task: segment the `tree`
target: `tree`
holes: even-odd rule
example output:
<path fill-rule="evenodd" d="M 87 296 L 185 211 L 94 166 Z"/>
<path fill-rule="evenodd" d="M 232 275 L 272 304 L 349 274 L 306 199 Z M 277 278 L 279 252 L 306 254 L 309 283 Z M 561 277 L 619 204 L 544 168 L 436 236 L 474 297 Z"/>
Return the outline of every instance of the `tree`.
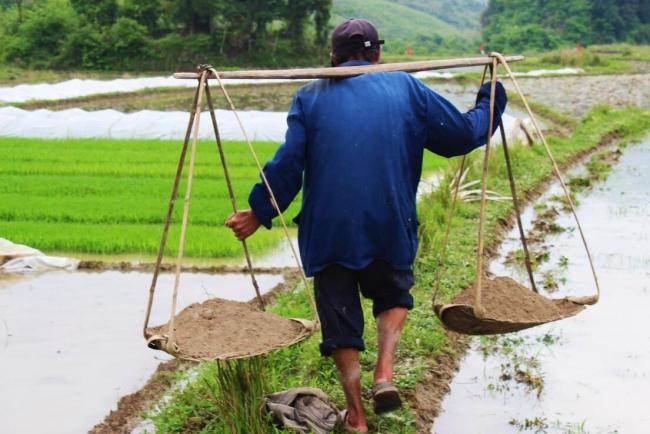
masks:
<path fill-rule="evenodd" d="M 650 1 L 644 0 L 490 0 L 487 8 L 482 17 L 484 39 L 495 49 L 502 47 L 520 47 L 539 48 L 560 44 L 570 45 L 577 43 L 587 44 L 592 42 L 605 43 L 632 40 L 645 40 L 642 24 L 650 20 Z M 523 28 L 530 32 L 527 43 Z"/>
<path fill-rule="evenodd" d="M 316 39 L 316 43 L 321 46 L 324 46 L 327 42 L 329 31 L 329 23 L 331 16 L 332 0 L 323 0 L 318 2 L 315 6 L 314 20 Z"/>
<path fill-rule="evenodd" d="M 38 67 L 48 67 L 54 54 L 59 53 L 65 41 L 62 35 L 68 35 L 74 28 L 77 23 L 75 14 L 66 1 L 62 0 L 46 0 L 25 11 L 24 21 L 18 29 L 16 34 L 6 48 L 8 59 L 27 65 Z"/>
<path fill-rule="evenodd" d="M 113 55 L 113 64 L 123 64 L 130 59 L 140 59 L 147 54 L 149 46 L 149 41 L 147 28 L 131 18 L 123 17 L 119 17 L 111 27 L 106 36 L 108 44 L 111 48 Z"/>
<path fill-rule="evenodd" d="M 593 39 L 595 42 L 606 43 L 614 42 L 620 38 L 624 24 L 621 18 L 615 0 L 592 0 L 592 6 L 591 10 L 592 20 L 592 27 Z"/>
<path fill-rule="evenodd" d="M 146 27 L 149 34 L 152 35 L 157 35 L 159 31 L 159 23 L 160 19 L 163 14 L 163 8 L 160 0 L 125 0 L 122 9 L 122 15 L 126 17 L 134 20 L 138 23 Z"/>
<path fill-rule="evenodd" d="M 78 14 L 89 23 L 103 27 L 112 25 L 118 17 L 118 5 L 116 0 L 70 0 L 70 2 Z"/>
<path fill-rule="evenodd" d="M 224 5 L 225 1 L 203 0 L 176 0 L 172 2 L 173 6 L 173 15 L 175 19 L 183 24 L 183 34 L 188 35 L 193 35 L 197 33 L 210 33 L 212 30 L 212 19 Z"/>

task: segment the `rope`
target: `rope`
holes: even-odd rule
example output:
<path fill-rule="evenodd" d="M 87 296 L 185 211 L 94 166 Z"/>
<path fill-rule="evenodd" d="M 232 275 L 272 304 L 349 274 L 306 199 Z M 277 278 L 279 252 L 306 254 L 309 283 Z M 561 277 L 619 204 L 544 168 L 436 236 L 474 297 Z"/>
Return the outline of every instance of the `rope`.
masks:
<path fill-rule="evenodd" d="M 153 275 L 149 291 L 148 299 L 143 329 L 143 336 L 147 337 L 146 332 L 150 319 L 152 308 L 154 295 L 168 237 L 168 234 L 175 202 L 183 169 L 188 146 L 194 122 L 200 89 L 198 86 L 193 100 L 191 113 L 179 159 L 166 214 L 164 222 L 164 226 Z"/>
<path fill-rule="evenodd" d="M 202 99 L 205 88 L 205 83 L 208 75 L 207 71 L 202 71 L 201 77 L 199 81 L 199 90 L 197 102 L 195 109 L 196 113 L 190 154 L 190 158 L 185 195 L 178 252 L 175 270 L 175 276 L 172 299 L 171 314 L 168 330 L 168 339 L 166 343 L 167 351 L 172 353 L 177 352 L 174 341 L 175 329 L 175 321 L 177 302 L 177 297 L 185 245 L 190 203 L 194 168 L 196 157 L 196 150 L 198 140 Z"/>
<path fill-rule="evenodd" d="M 568 189 L 563 179 L 559 168 L 553 156 L 550 148 L 526 99 L 505 58 L 499 53 L 491 53 L 490 55 L 499 61 L 504 67 L 524 105 L 533 123 L 536 132 L 540 137 L 546 153 L 552 164 L 554 172 L 561 186 L 574 218 L 584 247 L 586 252 L 597 291 L 596 296 L 580 297 L 568 298 L 580 304 L 593 304 L 597 303 L 600 297 L 600 287 L 597 275 L 591 254 L 572 199 Z"/>
<path fill-rule="evenodd" d="M 435 308 L 435 305 L 439 291 L 446 258 L 446 253 L 448 245 L 452 222 L 456 207 L 462 178 L 467 158 L 465 154 L 461 159 L 461 162 L 454 190 L 452 202 L 449 211 L 440 255 L 437 266 L 434 284 L 434 290 L 432 300 L 432 304 Z M 488 68 L 487 64 L 483 70 L 482 77 L 480 82 L 479 89 L 484 84 Z"/>
<path fill-rule="evenodd" d="M 507 142 L 502 119 L 499 126 L 503 145 L 504 154 L 512 197 L 513 203 L 513 207 L 515 212 L 517 224 L 524 254 L 525 263 L 527 271 L 533 291 L 537 293 L 539 292 L 535 284 L 529 252 L 521 218 L 520 209 L 518 201 L 516 189 Z"/>
<path fill-rule="evenodd" d="M 207 80 L 205 86 L 207 100 L 208 104 L 218 150 L 224 174 L 233 211 L 235 214 L 238 210 L 234 191 L 228 169 L 218 126 L 210 92 Z M 249 251 L 247 245 L 246 240 L 242 240 L 242 244 L 247 264 L 248 269 L 257 298 L 261 309 L 265 311 L 266 305 L 261 295 L 258 283 L 256 279 Z"/>
<path fill-rule="evenodd" d="M 236 109 L 226 89 L 218 72 L 210 66 L 208 69 L 217 80 L 224 96 L 235 116 L 250 151 L 255 161 L 262 180 L 269 194 L 272 205 L 278 214 L 284 232 L 291 249 L 293 256 L 300 271 L 301 277 L 311 305 L 316 321 L 316 329 L 319 325 L 320 321 L 313 293 L 309 290 L 309 284 L 295 247 L 291 239 L 284 217 L 268 180 L 265 174 L 261 163 Z"/>
<path fill-rule="evenodd" d="M 480 205 L 479 229 L 477 255 L 477 274 L 475 290 L 475 298 L 474 311 L 477 317 L 481 318 L 485 316 L 485 311 L 481 302 L 483 267 L 484 236 L 487 184 L 489 168 L 489 161 L 491 144 L 491 140 L 494 122 L 494 112 L 496 89 L 497 67 L 497 59 L 494 57 L 491 69 L 491 83 L 490 106 L 489 122 L 488 126 L 484 159 Z"/>

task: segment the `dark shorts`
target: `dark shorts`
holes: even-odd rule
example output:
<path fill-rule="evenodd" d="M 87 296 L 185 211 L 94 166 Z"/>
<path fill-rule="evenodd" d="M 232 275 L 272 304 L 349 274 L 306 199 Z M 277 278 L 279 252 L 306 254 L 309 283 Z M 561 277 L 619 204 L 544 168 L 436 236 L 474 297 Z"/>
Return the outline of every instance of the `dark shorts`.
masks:
<path fill-rule="evenodd" d="M 412 271 L 394 270 L 386 261 L 375 261 L 363 270 L 352 270 L 339 265 L 333 265 L 315 274 L 314 281 L 316 302 L 322 329 L 322 341 L 320 349 L 322 356 L 329 356 L 336 348 L 355 348 L 361 351 L 365 349 L 363 338 L 364 319 L 359 292 L 373 302 L 373 314 L 376 318 L 382 312 L 397 307 L 413 309 L 413 298 L 409 291 L 415 281 Z"/>

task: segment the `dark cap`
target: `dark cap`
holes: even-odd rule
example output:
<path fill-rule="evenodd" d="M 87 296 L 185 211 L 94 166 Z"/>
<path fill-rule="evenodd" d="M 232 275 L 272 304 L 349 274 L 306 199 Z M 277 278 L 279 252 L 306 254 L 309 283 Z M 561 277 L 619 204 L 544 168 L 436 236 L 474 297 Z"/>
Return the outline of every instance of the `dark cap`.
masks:
<path fill-rule="evenodd" d="M 344 54 L 354 52 L 363 49 L 384 44 L 384 40 L 379 40 L 378 32 L 374 25 L 365 19 L 348 19 L 337 26 L 334 30 L 332 36 L 332 52 L 336 54 Z"/>

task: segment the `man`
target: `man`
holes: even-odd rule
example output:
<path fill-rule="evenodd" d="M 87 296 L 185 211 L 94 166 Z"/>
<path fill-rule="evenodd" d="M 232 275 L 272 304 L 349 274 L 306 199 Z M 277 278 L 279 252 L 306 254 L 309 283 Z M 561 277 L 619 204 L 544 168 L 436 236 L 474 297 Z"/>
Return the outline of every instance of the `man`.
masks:
<path fill-rule="evenodd" d="M 285 210 L 302 187 L 303 191 L 301 212 L 296 219 L 299 225 L 299 244 L 303 265 L 308 276 L 314 276 L 316 300 L 322 327 L 321 354 L 333 356 L 347 400 L 346 431 L 367 432 L 366 418 L 361 399 L 359 352 L 364 350 L 363 332 L 364 322 L 359 293 L 372 300 L 377 324 L 379 355 L 374 375 L 373 398 L 375 413 L 394 410 L 401 405 L 399 393 L 392 383 L 394 358 L 407 313 L 414 305 L 409 291 L 414 283 L 412 268 L 418 245 L 417 232 L 416 193 L 421 175 L 424 148 L 446 157 L 463 155 L 485 144 L 488 126 L 490 85 L 486 83 L 479 92 L 475 108 L 463 115 L 449 102 L 405 72 L 367 74 L 343 79 L 325 79 L 312 82 L 298 91 L 289 112 L 287 139 L 264 169 L 281 209 Z M 332 34 L 332 67 L 375 64 L 379 62 L 381 41 L 374 26 L 366 20 L 352 19 L 339 24 Z M 250 210 L 233 214 L 226 223 L 240 240 L 249 237 L 261 224 L 269 229 L 276 214 L 264 185 L 254 185 L 249 198 Z M 495 129 L 506 106 L 505 91 L 499 82 L 497 88 Z"/>

